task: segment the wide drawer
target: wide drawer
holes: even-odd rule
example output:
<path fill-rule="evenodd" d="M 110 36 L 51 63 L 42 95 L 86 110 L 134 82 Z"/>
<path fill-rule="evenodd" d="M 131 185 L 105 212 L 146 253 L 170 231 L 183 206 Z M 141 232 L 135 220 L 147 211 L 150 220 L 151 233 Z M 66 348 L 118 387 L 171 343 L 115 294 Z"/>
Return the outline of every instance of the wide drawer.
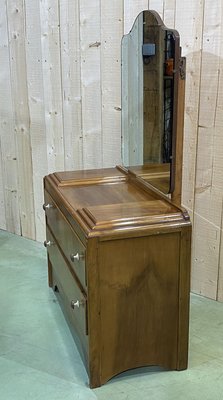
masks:
<path fill-rule="evenodd" d="M 53 289 L 60 294 L 61 298 L 63 302 L 63 306 L 68 317 L 75 330 L 81 338 L 88 333 L 87 324 L 87 298 L 86 294 L 81 291 L 70 270 L 67 264 L 54 241 L 54 238 L 47 227 L 47 239 L 51 244 L 48 250 L 49 259 L 51 263 L 52 267 L 53 283 Z"/>
<path fill-rule="evenodd" d="M 56 205 L 50 195 L 45 191 L 45 202 L 44 206 L 46 214 L 46 219 L 47 223 L 54 235 L 57 243 L 62 250 L 67 259 L 82 285 L 86 289 L 87 284 L 86 280 L 85 261 L 85 254 L 86 250 L 84 246 L 70 225 Z"/>

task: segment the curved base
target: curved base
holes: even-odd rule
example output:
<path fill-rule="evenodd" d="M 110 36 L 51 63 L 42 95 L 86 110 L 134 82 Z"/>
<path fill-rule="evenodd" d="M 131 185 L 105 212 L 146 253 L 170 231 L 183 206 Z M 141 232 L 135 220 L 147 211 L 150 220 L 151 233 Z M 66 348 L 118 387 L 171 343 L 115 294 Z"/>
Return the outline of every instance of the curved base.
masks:
<path fill-rule="evenodd" d="M 117 372 L 114 371 L 111 375 L 107 376 L 100 377 L 95 374 L 90 378 L 89 385 L 91 389 L 93 389 L 99 387 L 118 376 L 122 376 L 120 375 L 125 374 L 133 375 L 140 372 L 139 369 L 142 372 L 147 373 L 154 372 L 154 370 L 162 372 L 169 371 L 179 371 L 187 369 L 187 364 L 183 367 L 174 367 L 176 368 L 169 367 L 165 365 L 149 364 L 145 363 L 147 364 L 140 365 L 136 365 L 129 368 L 120 370 Z M 146 367 L 146 371 L 142 371 L 143 370 L 145 369 Z"/>
<path fill-rule="evenodd" d="M 91 387 L 98 387 L 119 373 L 135 368 L 146 366 L 158 366 L 171 370 L 182 370 L 187 368 L 188 348 L 189 273 L 188 262 L 186 256 L 189 252 L 187 251 L 189 230 L 183 234 L 176 231 L 172 231 L 167 234 L 153 235 L 125 240 L 103 242 L 103 246 L 100 250 L 100 318 L 98 324 L 98 331 L 90 330 L 90 354 L 89 358 L 90 382 Z M 91 314 L 93 319 L 96 314 Z"/>

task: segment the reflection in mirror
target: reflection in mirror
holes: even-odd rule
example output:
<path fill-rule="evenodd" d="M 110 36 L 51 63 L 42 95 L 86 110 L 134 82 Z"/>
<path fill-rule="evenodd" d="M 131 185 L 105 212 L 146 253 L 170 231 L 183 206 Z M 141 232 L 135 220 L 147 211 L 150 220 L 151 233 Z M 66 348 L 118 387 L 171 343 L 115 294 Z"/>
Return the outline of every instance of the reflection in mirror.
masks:
<path fill-rule="evenodd" d="M 177 32 L 166 28 L 157 13 L 149 11 L 144 11 L 137 18 L 130 33 L 122 38 L 122 152 L 123 164 L 131 169 L 135 173 L 166 194 L 174 190 L 174 179 L 175 123 L 175 102 L 177 87 L 178 65 L 180 56 L 179 37 Z"/>

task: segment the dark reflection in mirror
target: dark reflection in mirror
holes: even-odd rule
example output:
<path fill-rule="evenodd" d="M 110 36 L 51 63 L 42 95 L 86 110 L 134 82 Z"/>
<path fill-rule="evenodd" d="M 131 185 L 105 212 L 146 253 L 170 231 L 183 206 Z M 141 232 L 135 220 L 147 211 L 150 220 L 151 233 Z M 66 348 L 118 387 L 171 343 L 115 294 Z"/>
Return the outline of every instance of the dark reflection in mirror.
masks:
<path fill-rule="evenodd" d="M 163 89 L 164 97 L 164 120 L 163 143 L 163 151 L 162 158 L 164 163 L 168 163 L 171 162 L 172 154 L 172 142 L 173 120 L 173 97 L 174 93 L 173 88 L 173 70 L 174 62 L 173 64 L 174 58 L 174 43 L 173 36 L 171 32 L 166 31 L 165 44 L 165 51 L 164 74 L 164 85 Z"/>
<path fill-rule="evenodd" d="M 175 126 L 175 115 L 176 81 L 180 54 L 179 43 L 179 37 L 177 32 L 166 28 L 157 13 L 149 11 L 144 11 L 137 18 L 130 33 L 123 37 L 122 44 L 122 154 L 124 166 L 129 166 L 132 171 L 165 193 L 173 191 L 174 187 Z"/>

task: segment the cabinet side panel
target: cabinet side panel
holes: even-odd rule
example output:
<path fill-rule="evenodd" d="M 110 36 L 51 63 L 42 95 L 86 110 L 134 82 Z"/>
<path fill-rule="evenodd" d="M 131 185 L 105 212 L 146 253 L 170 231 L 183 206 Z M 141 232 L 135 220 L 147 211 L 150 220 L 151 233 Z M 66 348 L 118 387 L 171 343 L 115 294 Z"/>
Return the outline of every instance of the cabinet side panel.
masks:
<path fill-rule="evenodd" d="M 177 369 L 182 370 L 187 368 L 188 360 L 188 345 L 189 323 L 189 312 L 190 280 L 191 258 L 191 226 L 182 231 L 181 236 L 180 262 L 179 283 L 179 320 L 178 343 L 178 362 Z"/>
<path fill-rule="evenodd" d="M 101 353 L 102 349 L 101 345 L 100 322 L 100 293 L 99 288 L 98 265 L 98 242 L 96 238 L 88 240 L 86 256 L 87 271 L 88 291 L 88 321 L 89 343 L 89 375 L 90 387 L 93 388 L 101 386 Z"/>
<path fill-rule="evenodd" d="M 178 314 L 179 310 L 178 296 L 179 290 L 180 235 L 176 232 L 146 237 L 106 242 L 101 243 L 99 249 L 99 271 L 101 306 L 101 346 L 103 350 L 101 357 L 102 382 L 122 371 L 145 365 L 158 365 L 172 369 L 177 369 Z"/>

